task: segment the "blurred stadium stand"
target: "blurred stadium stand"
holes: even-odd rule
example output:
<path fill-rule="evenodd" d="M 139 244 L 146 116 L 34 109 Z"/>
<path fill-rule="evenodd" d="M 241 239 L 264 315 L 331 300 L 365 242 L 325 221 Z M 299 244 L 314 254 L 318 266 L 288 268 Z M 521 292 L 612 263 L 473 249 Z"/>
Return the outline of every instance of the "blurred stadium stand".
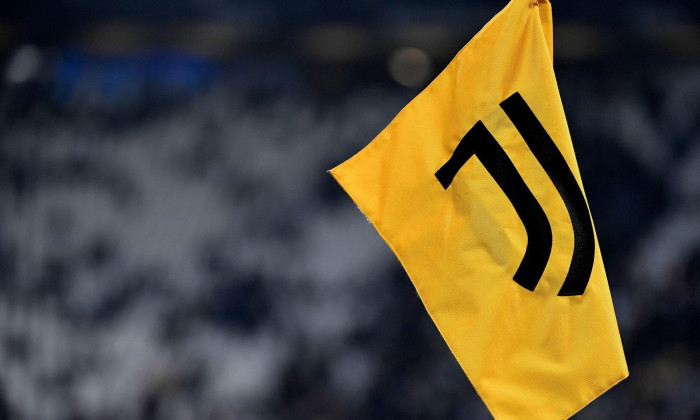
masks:
<path fill-rule="evenodd" d="M 214 0 L 110 2 L 26 0 L 0 3 L 0 419 L 483 419 L 489 416 L 440 337 L 395 258 L 325 171 L 367 144 L 505 2 L 501 1 L 238 1 Z M 608 273 L 631 376 L 576 416 L 580 419 L 699 419 L 700 411 L 700 2 L 692 1 L 555 2 L 555 68 Z"/>

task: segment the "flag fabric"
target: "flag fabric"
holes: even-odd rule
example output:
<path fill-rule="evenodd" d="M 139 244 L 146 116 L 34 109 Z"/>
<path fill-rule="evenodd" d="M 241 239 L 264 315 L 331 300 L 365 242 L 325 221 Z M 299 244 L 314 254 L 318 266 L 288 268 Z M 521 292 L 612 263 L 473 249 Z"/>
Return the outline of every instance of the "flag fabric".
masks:
<path fill-rule="evenodd" d="M 466 45 L 428 87 L 412 100 L 373 141 L 351 158 L 330 171 L 392 249 L 407 272 L 433 321 L 488 409 L 496 419 L 566 419 L 628 375 L 609 288 L 553 70 L 551 6 L 546 0 L 512 0 Z"/>

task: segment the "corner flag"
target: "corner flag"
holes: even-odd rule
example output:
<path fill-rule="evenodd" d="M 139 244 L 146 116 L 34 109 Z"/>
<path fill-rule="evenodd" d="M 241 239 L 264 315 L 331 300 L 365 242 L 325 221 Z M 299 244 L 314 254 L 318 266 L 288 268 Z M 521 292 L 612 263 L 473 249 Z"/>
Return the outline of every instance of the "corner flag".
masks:
<path fill-rule="evenodd" d="M 439 76 L 403 109 L 369 145 L 331 172 L 393 250 L 413 282 L 427 310 L 479 395 L 496 419 L 566 419 L 628 375 L 607 280 L 553 70 L 551 8 L 547 0 L 513 0 L 465 46 Z"/>

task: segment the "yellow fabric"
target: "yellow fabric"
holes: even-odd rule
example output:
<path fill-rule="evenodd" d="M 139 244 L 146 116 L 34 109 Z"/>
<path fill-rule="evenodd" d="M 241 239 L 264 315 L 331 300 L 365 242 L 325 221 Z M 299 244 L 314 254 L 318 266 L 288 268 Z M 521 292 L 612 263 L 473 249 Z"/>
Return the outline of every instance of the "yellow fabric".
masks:
<path fill-rule="evenodd" d="M 462 49 L 444 71 L 398 115 L 369 145 L 331 172 L 393 250 L 413 282 L 427 310 L 474 387 L 496 419 L 556 419 L 567 418 L 628 375 L 604 267 L 596 238 L 592 273 L 584 293 L 579 296 L 557 296 L 573 258 L 574 235 L 568 211 L 556 187 L 499 104 L 515 92 L 519 92 L 556 144 L 578 183 L 582 185 L 552 65 L 552 24 L 550 4 L 546 1 L 513 0 Z M 523 225 L 511 202 L 477 158 L 469 159 L 446 190 L 438 182 L 434 173 L 450 158 L 461 138 L 480 120 L 503 148 L 545 213 L 552 229 L 552 248 L 547 264 L 534 291 L 527 290 L 512 280 L 529 240 Z"/>

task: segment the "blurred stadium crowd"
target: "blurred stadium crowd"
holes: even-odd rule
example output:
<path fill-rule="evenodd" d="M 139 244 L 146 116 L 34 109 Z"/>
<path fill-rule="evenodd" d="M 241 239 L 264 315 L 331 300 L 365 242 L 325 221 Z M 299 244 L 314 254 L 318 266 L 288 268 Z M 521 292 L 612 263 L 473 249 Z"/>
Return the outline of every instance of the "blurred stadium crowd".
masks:
<path fill-rule="evenodd" d="M 341 2 L 322 6 L 317 2 L 189 1 L 173 7 L 164 2 L 112 4 L 33 0 L 0 6 L 0 62 L 3 79 L 0 91 L 0 419 L 486 419 L 489 415 L 436 330 L 398 261 L 326 171 L 367 144 L 504 2 Z M 622 1 L 615 5 L 554 4 L 556 73 L 605 263 L 631 376 L 575 416 L 581 419 L 700 419 L 700 35 L 697 4 Z"/>

